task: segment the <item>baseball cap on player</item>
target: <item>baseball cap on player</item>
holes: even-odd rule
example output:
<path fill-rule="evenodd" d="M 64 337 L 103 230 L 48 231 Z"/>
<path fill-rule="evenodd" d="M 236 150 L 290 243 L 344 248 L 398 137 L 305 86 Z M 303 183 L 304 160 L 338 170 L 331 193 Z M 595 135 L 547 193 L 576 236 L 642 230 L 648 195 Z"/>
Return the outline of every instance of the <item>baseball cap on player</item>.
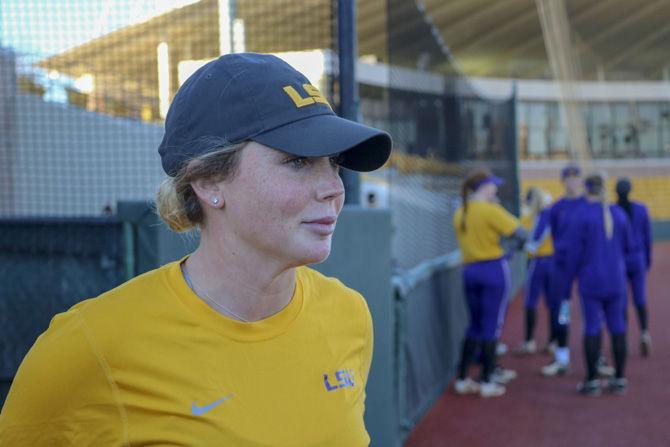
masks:
<path fill-rule="evenodd" d="M 505 181 L 501 178 L 492 174 L 491 174 L 486 177 L 475 183 L 471 186 L 472 191 L 475 191 L 485 184 L 490 183 L 492 183 L 498 186 L 502 185 Z"/>
<path fill-rule="evenodd" d="M 563 168 L 561 172 L 561 179 L 564 179 L 571 176 L 578 176 L 582 173 L 578 165 L 574 164 L 569 164 Z"/>
<path fill-rule="evenodd" d="M 312 86 L 307 78 L 284 61 L 272 55 L 252 53 L 227 54 L 206 64 L 189 77 L 176 94 L 166 117 L 164 138 L 158 148 L 163 168 L 168 175 L 174 176 L 186 161 L 228 145 L 251 140 L 294 155 L 309 157 L 341 155 L 340 166 L 357 171 L 371 171 L 380 167 L 388 160 L 392 145 L 391 136 L 385 132 L 338 117 L 316 87 Z"/>

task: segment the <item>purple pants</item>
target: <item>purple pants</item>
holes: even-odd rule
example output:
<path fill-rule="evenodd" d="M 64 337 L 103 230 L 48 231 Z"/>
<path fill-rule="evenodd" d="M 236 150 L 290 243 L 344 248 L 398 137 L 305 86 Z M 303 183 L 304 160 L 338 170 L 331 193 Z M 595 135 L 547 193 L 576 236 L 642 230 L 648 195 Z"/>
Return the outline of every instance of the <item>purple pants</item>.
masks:
<path fill-rule="evenodd" d="M 627 272 L 627 276 L 630 286 L 632 294 L 633 301 L 636 306 L 646 306 L 646 271 L 644 268 L 635 271 L 631 271 Z"/>
<path fill-rule="evenodd" d="M 477 341 L 490 341 L 495 340 L 499 337 L 502 327 L 509 298 L 510 282 L 509 266 L 505 258 L 496 260 L 477 262 L 465 265 L 463 269 L 464 286 L 470 317 L 470 324 L 466 332 L 466 336 Z"/>
<path fill-rule="evenodd" d="M 544 294 L 545 303 L 549 309 L 552 305 L 551 297 L 553 291 L 551 287 L 552 283 L 553 267 L 553 256 L 543 256 L 541 257 L 530 258 L 526 282 L 524 289 L 525 294 L 524 301 L 526 309 L 536 309 L 540 294 Z"/>
<path fill-rule="evenodd" d="M 600 334 L 602 323 L 602 315 L 604 314 L 605 320 L 610 334 L 614 335 L 626 332 L 626 324 L 624 315 L 626 302 L 626 294 L 622 291 L 621 293 L 602 296 L 594 296 L 581 294 L 582 316 L 584 324 L 584 336 L 596 336 Z"/>

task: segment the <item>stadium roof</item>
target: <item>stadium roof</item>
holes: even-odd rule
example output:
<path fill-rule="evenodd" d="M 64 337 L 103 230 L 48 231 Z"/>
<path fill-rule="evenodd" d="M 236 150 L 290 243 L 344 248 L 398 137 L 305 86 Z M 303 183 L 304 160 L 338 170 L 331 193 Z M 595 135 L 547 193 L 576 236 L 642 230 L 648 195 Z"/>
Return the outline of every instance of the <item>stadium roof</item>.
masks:
<path fill-rule="evenodd" d="M 466 75 L 486 77 L 549 78 L 551 74 L 536 2 L 528 0 L 357 0 L 358 16 L 359 54 L 375 56 L 377 60 L 403 66 L 449 71 L 451 56 Z M 666 0 L 635 1 L 629 0 L 565 0 L 571 35 L 582 79 L 633 80 L 656 80 L 668 78 L 670 69 L 670 2 Z M 75 76 L 87 73 L 121 75 L 132 81 L 138 73 L 156 73 L 156 45 L 161 41 L 170 42 L 172 52 L 182 59 L 205 59 L 218 55 L 218 0 L 202 0 L 195 3 L 100 37 L 45 60 L 42 65 Z M 236 0 L 237 17 L 244 20 L 247 50 L 263 52 L 293 51 L 334 47 L 331 31 L 311 34 L 309 28 L 331 23 L 332 0 L 266 0 L 262 1 Z"/>

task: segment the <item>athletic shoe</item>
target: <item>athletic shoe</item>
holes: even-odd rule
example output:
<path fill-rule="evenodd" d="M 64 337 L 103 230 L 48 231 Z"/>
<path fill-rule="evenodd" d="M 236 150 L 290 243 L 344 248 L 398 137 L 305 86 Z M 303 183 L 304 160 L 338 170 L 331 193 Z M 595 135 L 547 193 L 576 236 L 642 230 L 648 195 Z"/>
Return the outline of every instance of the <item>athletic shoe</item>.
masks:
<path fill-rule="evenodd" d="M 553 355 L 555 352 L 558 346 L 556 341 L 551 341 L 546 343 L 542 349 L 542 353 L 544 354 L 548 354 Z"/>
<path fill-rule="evenodd" d="M 606 387 L 607 391 L 614 394 L 621 395 L 625 394 L 627 389 L 627 379 L 623 378 L 610 378 L 607 383 Z"/>
<path fill-rule="evenodd" d="M 651 339 L 650 335 L 648 331 L 644 331 L 641 335 L 640 342 L 640 349 L 642 357 L 648 357 L 651 353 Z"/>
<path fill-rule="evenodd" d="M 462 380 L 456 380 L 454 384 L 454 392 L 460 395 L 471 394 L 475 394 L 479 392 L 480 388 L 479 384 L 475 381 L 468 377 Z"/>
<path fill-rule="evenodd" d="M 597 370 L 599 375 L 605 377 L 610 377 L 614 376 L 615 372 L 615 368 L 609 365 L 608 364 L 606 358 L 602 356 L 600 356 L 598 360 L 597 366 Z"/>
<path fill-rule="evenodd" d="M 555 361 L 541 368 L 541 374 L 548 377 L 557 376 L 563 376 L 569 373 L 570 369 L 570 365 L 561 363 Z"/>
<path fill-rule="evenodd" d="M 479 393 L 482 398 L 496 397 L 501 396 L 505 394 L 506 390 L 505 386 L 494 382 L 482 382 L 480 385 Z"/>
<path fill-rule="evenodd" d="M 535 340 L 530 340 L 523 342 L 517 347 L 513 350 L 513 354 L 520 356 L 531 355 L 537 353 L 537 346 Z"/>
<path fill-rule="evenodd" d="M 601 394 L 601 390 L 600 381 L 596 379 L 597 380 L 586 381 L 580 382 L 577 386 L 577 391 L 581 394 L 587 396 L 598 396 Z"/>
<path fill-rule="evenodd" d="M 503 367 L 497 366 L 491 375 L 491 381 L 495 383 L 502 384 L 506 384 L 517 377 L 518 375 L 516 371 L 502 368 Z"/>
<path fill-rule="evenodd" d="M 497 343 L 496 348 L 496 354 L 497 356 L 501 356 L 507 353 L 508 349 L 508 346 L 504 343 Z"/>

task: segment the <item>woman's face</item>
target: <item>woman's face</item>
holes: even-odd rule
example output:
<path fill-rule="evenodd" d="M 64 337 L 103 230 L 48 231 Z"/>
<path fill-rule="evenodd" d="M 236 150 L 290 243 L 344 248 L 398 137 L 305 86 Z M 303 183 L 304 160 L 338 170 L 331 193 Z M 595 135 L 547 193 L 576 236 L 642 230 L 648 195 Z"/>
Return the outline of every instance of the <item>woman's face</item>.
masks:
<path fill-rule="evenodd" d="M 330 252 L 332 235 L 344 201 L 344 189 L 335 160 L 327 157 L 313 158 L 299 157 L 275 150 L 256 142 L 251 142 L 241 151 L 238 169 L 233 178 L 220 183 L 223 195 L 224 231 L 234 231 L 233 237 L 241 239 L 242 246 L 292 266 L 321 262 L 326 259 Z"/>
<path fill-rule="evenodd" d="M 498 186 L 494 183 L 488 182 L 479 187 L 478 192 L 486 201 L 496 203 L 497 201 L 497 196 Z"/>
<path fill-rule="evenodd" d="M 565 190 L 567 195 L 572 196 L 576 196 L 582 193 L 582 180 L 580 176 L 576 175 L 571 175 L 563 179 Z"/>

